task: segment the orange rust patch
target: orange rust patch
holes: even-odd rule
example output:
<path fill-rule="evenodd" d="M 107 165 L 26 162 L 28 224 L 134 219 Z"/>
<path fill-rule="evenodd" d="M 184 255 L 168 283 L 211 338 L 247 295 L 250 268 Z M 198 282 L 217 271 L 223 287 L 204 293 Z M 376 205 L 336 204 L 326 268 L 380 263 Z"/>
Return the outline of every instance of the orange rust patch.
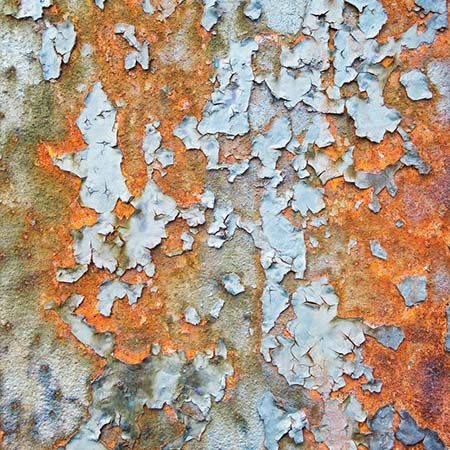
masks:
<path fill-rule="evenodd" d="M 433 165 L 432 174 L 420 177 L 414 169 L 403 169 L 395 176 L 399 191 L 394 200 L 384 192 L 380 195 L 382 210 L 376 216 L 367 209 L 370 190 L 360 191 L 340 180 L 332 180 L 326 185 L 327 203 L 338 213 L 330 218 L 331 240 L 320 242 L 320 249 L 308 249 L 308 258 L 328 252 L 335 264 L 325 270 L 341 299 L 338 314 L 342 317 L 362 317 L 371 324 L 396 324 L 405 331 L 406 339 L 397 352 L 385 348 L 369 337 L 364 347 L 365 362 L 374 368 L 374 376 L 383 380 L 382 394 L 362 393 L 359 382 L 346 377 L 347 385 L 338 396 L 354 391 L 372 415 L 382 404 L 394 401 L 397 408 L 406 408 L 422 426 L 431 426 L 449 441 L 449 406 L 442 401 L 450 395 L 448 384 L 449 360 L 442 347 L 445 325 L 445 306 L 450 300 L 434 279 L 436 268 L 449 263 L 449 252 L 445 246 L 449 241 L 449 163 L 448 124 L 440 122 L 435 117 L 437 95 L 430 101 L 416 103 L 409 100 L 399 82 L 399 73 L 390 75 L 385 91 L 386 104 L 399 110 L 403 116 L 402 125 L 408 130 L 422 157 Z M 186 114 L 199 118 L 212 86 L 208 79 L 213 74 L 206 49 L 210 36 L 198 25 L 202 10 L 197 2 L 185 1 L 168 20 L 163 22 L 142 13 L 139 0 L 108 1 L 104 13 L 91 4 L 83 20 L 77 22 L 80 36 L 94 46 L 97 67 L 87 83 L 99 78 L 113 104 L 122 99 L 124 106 L 117 107 L 118 145 L 124 156 L 122 168 L 129 189 L 134 196 L 140 195 L 147 181 L 147 168 L 141 151 L 145 124 L 163 118 L 160 128 L 164 145 L 175 151 L 175 162 L 162 177 L 156 170 L 152 175 L 156 183 L 181 206 L 190 206 L 198 201 L 203 189 L 206 161 L 201 151 L 187 151 L 179 140 L 172 135 L 174 128 Z M 86 297 L 78 312 L 100 331 L 111 330 L 116 336 L 115 357 L 129 363 L 138 363 L 147 356 L 152 343 L 160 343 L 163 353 L 183 348 L 190 359 L 199 351 L 210 347 L 205 319 L 198 327 L 184 323 L 182 315 L 184 305 L 172 302 L 172 280 L 182 276 L 188 269 L 194 277 L 200 270 L 198 250 L 169 260 L 165 254 L 180 249 L 180 234 L 187 226 L 179 219 L 167 226 L 168 237 L 152 254 L 158 271 L 152 281 L 135 271 L 127 271 L 123 279 L 130 281 L 144 281 L 158 290 L 149 293 L 147 289 L 136 305 L 128 306 L 126 298 L 115 302 L 111 318 L 99 315 L 96 296 L 99 284 L 112 276 L 107 272 L 92 268 L 79 282 L 68 286 L 57 284 L 52 273 L 46 273 L 49 287 L 45 297 L 63 301 L 74 289 Z M 86 146 L 75 123 L 79 110 L 67 115 L 66 134 L 55 142 L 40 143 L 38 150 L 40 167 L 69 184 L 74 194 L 67 223 L 49 230 L 62 249 L 54 257 L 54 267 L 74 264 L 69 229 L 94 224 L 97 217 L 94 211 L 80 206 L 77 200 L 80 180 L 59 170 L 53 165 L 51 157 L 82 149 Z M 329 115 L 330 130 L 337 143 L 322 150 L 336 160 L 353 142 L 356 169 L 377 171 L 397 161 L 402 153 L 402 141 L 397 133 L 387 133 L 382 144 L 374 144 L 355 137 L 351 125 L 343 125 L 341 118 Z M 123 57 L 132 50 L 122 37 L 113 33 L 118 16 L 122 22 L 135 24 L 138 40 L 148 39 L 150 43 L 151 70 L 145 71 L 138 67 L 127 73 L 123 67 Z M 427 274 L 429 281 L 429 297 L 423 305 L 407 309 L 394 284 L 406 274 Z M 381 33 L 382 40 L 393 34 L 397 37 L 416 21 L 412 0 L 383 1 L 390 20 Z M 448 57 L 449 35 L 439 33 L 433 47 L 423 46 L 417 51 L 405 51 L 401 58 L 402 69 L 425 68 L 430 58 Z M 186 49 L 196 61 L 189 67 L 177 62 L 165 63 L 162 55 L 165 47 L 174 42 L 174 36 L 193 15 L 195 24 L 185 38 Z M 230 141 L 220 158 L 227 161 L 248 157 L 251 139 L 245 137 Z M 387 262 L 372 257 L 369 250 L 369 239 L 378 239 L 390 255 Z M 114 212 L 123 220 L 135 211 L 131 205 L 118 201 Z M 305 431 L 305 448 L 318 450 L 326 447 L 315 442 L 312 433 Z M 257 36 L 258 41 L 282 42 L 275 33 Z M 58 335 L 73 339 L 68 327 L 58 321 Z M 234 388 L 239 378 L 239 363 L 235 374 L 227 379 L 227 388 Z M 358 243 L 349 256 L 344 255 L 349 238 L 356 238 Z M 406 227 L 396 228 L 393 222 L 401 217 L 406 222 Z M 117 438 L 111 429 L 108 444 L 112 449 Z M 290 208 L 282 212 L 294 223 L 295 217 Z M 167 407 L 163 411 L 175 421 L 175 412 Z M 359 210 L 353 208 L 357 199 L 365 201 Z M 395 63 L 390 57 L 381 62 L 386 67 Z M 308 267 L 308 276 L 320 275 Z M 51 14 L 59 14 L 58 8 L 52 6 Z M 239 357 L 229 350 L 230 360 Z M 55 95 L 59 95 L 59 85 L 54 85 Z"/>
<path fill-rule="evenodd" d="M 132 214 L 135 210 L 135 209 L 131 204 L 123 202 L 122 200 L 118 199 L 114 212 L 120 220 L 121 219 L 128 219 Z"/>
<path fill-rule="evenodd" d="M 403 153 L 403 141 L 398 133 L 387 133 L 380 144 L 375 144 L 370 142 L 366 139 L 358 139 L 354 152 L 355 169 L 365 171 L 374 171 L 381 170 L 391 164 L 393 164 L 399 160 Z"/>

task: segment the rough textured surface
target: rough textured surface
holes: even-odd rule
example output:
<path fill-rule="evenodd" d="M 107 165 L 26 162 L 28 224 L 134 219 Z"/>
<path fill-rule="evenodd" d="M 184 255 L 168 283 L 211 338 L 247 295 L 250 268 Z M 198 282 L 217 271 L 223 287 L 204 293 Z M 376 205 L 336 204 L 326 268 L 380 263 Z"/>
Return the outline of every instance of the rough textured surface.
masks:
<path fill-rule="evenodd" d="M 216 450 L 361 450 L 447 449 L 449 444 L 450 308 L 449 146 L 450 104 L 448 15 L 445 0 L 276 0 L 5 0 L 0 6 L 0 172 L 2 182 L 0 228 L 0 327 L 2 357 L 0 363 L 0 447 L 9 450 L 146 450 L 167 449 Z"/>

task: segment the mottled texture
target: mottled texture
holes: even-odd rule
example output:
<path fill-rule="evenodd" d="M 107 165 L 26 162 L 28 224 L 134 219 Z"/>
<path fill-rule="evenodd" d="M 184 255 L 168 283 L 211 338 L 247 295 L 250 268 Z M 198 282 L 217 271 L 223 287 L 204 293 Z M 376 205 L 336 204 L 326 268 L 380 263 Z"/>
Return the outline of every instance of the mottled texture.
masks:
<path fill-rule="evenodd" d="M 449 443 L 450 237 L 449 233 L 448 56 L 450 38 L 446 1 L 322 0 L 313 1 L 275 0 L 7 0 L 0 6 L 0 176 L 2 181 L 0 231 L 0 326 L 2 356 L 0 364 L 0 446 L 6 450 L 150 450 L 157 449 L 224 450 L 343 450 L 446 449 Z"/>

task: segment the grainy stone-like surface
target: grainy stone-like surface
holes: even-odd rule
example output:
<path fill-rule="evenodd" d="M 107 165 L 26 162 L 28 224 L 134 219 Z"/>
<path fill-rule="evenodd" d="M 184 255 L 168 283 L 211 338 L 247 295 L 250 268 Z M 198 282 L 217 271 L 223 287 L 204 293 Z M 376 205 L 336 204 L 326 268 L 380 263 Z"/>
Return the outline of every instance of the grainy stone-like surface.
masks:
<path fill-rule="evenodd" d="M 6 0 L 0 4 L 0 291 L 0 447 L 6 450 L 145 450 L 168 449 L 213 450 L 343 450 L 446 449 L 450 443 L 450 301 L 449 50 L 448 10 L 445 0 L 278 0 Z"/>

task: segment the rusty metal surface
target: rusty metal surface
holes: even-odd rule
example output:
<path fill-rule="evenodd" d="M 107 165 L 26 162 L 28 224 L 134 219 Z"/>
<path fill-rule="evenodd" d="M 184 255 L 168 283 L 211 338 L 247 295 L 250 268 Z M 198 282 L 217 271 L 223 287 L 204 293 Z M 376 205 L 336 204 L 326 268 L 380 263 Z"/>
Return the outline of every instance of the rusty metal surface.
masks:
<path fill-rule="evenodd" d="M 0 7 L 0 206 L 0 335 L 0 447 L 9 450 L 201 449 L 220 450 L 328 449 L 333 450 L 446 449 L 450 443 L 450 237 L 449 214 L 450 34 L 446 1 L 410 0 L 387 1 L 219 0 L 96 0 L 5 0 Z"/>

